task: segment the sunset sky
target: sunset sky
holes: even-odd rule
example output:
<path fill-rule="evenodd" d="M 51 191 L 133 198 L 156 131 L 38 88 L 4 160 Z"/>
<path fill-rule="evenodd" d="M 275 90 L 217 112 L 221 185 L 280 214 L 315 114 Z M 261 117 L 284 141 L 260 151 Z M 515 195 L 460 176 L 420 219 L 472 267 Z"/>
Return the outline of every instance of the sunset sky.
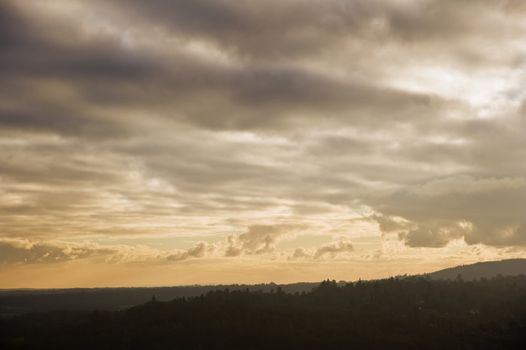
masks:
<path fill-rule="evenodd" d="M 526 0 L 84 0 L 0 0 L 0 288 L 78 287 L 317 281 L 322 279 L 351 280 L 419 273 L 477 261 L 526 257 Z"/>

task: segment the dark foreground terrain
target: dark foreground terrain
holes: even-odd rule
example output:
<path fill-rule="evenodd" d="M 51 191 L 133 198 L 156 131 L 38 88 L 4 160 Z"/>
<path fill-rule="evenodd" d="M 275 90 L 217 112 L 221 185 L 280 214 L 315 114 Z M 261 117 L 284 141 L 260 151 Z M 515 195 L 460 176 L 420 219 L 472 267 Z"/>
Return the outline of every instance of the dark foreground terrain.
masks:
<path fill-rule="evenodd" d="M 169 302 L 153 301 L 121 311 L 78 311 L 33 313 L 2 319 L 0 325 L 1 347 L 5 349 L 449 349 L 526 349 L 526 276 L 521 275 L 473 281 L 453 280 L 433 280 L 421 277 L 396 278 L 367 282 L 358 282 L 341 285 L 331 281 L 325 281 L 311 292 L 286 293 L 279 286 L 269 292 L 242 290 L 224 290 L 212 291 L 197 297 L 175 299 Z"/>

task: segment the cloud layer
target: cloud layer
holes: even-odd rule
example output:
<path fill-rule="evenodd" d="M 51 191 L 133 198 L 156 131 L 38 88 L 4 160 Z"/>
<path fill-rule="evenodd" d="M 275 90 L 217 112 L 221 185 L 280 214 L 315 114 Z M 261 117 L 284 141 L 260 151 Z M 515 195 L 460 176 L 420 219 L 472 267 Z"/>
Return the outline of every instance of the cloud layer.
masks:
<path fill-rule="evenodd" d="M 395 236 L 408 247 L 445 247 L 456 240 L 502 248 L 523 249 L 526 245 L 526 50 L 526 7 L 523 1 L 383 0 L 306 0 L 245 2 L 232 0 L 136 1 L 8 1 L 0 3 L 0 238 L 42 242 L 29 248 L 3 243 L 4 262 L 45 262 L 112 254 L 103 248 L 67 251 L 44 242 L 65 239 L 85 239 L 93 243 L 106 239 L 172 237 L 170 248 L 161 247 L 162 258 L 174 261 L 204 257 L 212 251 L 223 258 L 261 257 L 282 251 L 281 244 L 304 234 L 326 236 L 327 240 L 299 244 L 283 256 L 302 255 L 319 258 L 363 248 L 337 239 L 364 235 L 388 237 Z M 221 248 L 217 251 L 202 240 L 204 235 Z"/>
<path fill-rule="evenodd" d="M 132 263 L 141 263 L 156 264 L 181 261 L 194 258 L 204 258 L 214 252 L 215 246 L 203 242 L 199 242 L 190 248 L 166 251 L 155 249 L 141 245 L 103 245 L 86 242 L 80 243 L 75 243 L 60 241 L 41 241 L 6 238 L 1 238 L 0 243 L 0 264 L 53 264 L 81 260 L 99 264 Z"/>

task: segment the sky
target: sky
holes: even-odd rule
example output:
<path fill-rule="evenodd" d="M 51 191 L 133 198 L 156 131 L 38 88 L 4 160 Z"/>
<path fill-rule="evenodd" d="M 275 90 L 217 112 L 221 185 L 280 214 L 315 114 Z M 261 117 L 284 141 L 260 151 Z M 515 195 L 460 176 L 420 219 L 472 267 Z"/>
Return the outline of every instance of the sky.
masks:
<path fill-rule="evenodd" d="M 519 0 L 147 0 L 0 0 L 0 288 L 38 288 L 318 281 L 323 279 L 352 280 L 421 273 L 472 262 L 526 257 L 526 2 Z"/>

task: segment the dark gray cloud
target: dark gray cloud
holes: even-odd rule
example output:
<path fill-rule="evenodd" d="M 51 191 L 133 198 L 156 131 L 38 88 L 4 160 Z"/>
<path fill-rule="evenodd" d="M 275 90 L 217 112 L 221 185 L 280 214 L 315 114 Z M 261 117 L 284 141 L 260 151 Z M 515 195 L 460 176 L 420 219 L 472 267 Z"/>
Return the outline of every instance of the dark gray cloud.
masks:
<path fill-rule="evenodd" d="M 436 114 L 435 108 L 445 108 L 449 104 L 429 95 L 400 91 L 394 88 L 378 87 L 369 83 L 331 78 L 287 63 L 262 63 L 225 66 L 195 57 L 180 49 L 168 57 L 153 52 L 149 53 L 125 47 L 119 40 L 102 35 L 85 38 L 80 29 L 64 23 L 70 38 L 65 39 L 54 31 L 41 29 L 19 14 L 20 21 L 7 22 L 8 44 L 1 66 L 5 71 L 4 78 L 8 84 L 15 79 L 31 79 L 14 92 L 12 107 L 0 110 L 0 122 L 6 127 L 17 129 L 44 129 L 61 133 L 103 137 L 112 135 L 125 136 L 126 126 L 124 121 L 107 118 L 100 109 L 110 106 L 137 109 L 162 118 L 168 118 L 211 128 L 242 129 L 296 127 L 309 120 L 331 119 L 363 124 L 411 121 L 417 113 L 420 118 L 428 118 Z M 76 100 L 64 101 L 64 97 L 52 92 L 43 92 L 44 96 L 27 95 L 34 80 L 58 81 L 77 92 Z M 169 3 L 161 2 L 159 12 L 179 14 L 177 9 L 162 10 Z M 389 118 L 376 119 L 383 114 L 390 114 Z M 185 3 L 183 7 L 195 7 L 193 3 Z M 215 10 L 211 9 L 211 17 L 215 19 Z M 28 35 L 29 40 L 17 40 Z M 207 2 L 207 6 L 214 8 L 214 4 Z M 200 16 L 208 16 L 205 10 Z M 11 10 L 11 17 L 17 13 Z"/>
<path fill-rule="evenodd" d="M 526 197 L 526 178 L 477 178 L 469 176 L 454 176 L 441 179 L 437 179 L 385 196 L 379 197 L 374 205 L 381 212 L 388 216 L 401 217 L 411 222 L 396 222 L 389 218 L 381 217 L 377 219 L 383 232 L 401 231 L 400 235 L 410 246 L 445 246 L 451 239 L 464 238 L 469 244 L 480 243 L 499 246 L 524 245 L 526 241 L 524 234 L 524 215 L 526 208 L 524 201 Z"/>
<path fill-rule="evenodd" d="M 441 43 L 450 47 L 463 46 L 467 37 L 481 37 L 485 34 L 504 37 L 518 33 L 514 27 L 508 27 L 496 32 L 490 28 L 501 23 L 503 18 L 492 16 L 492 12 L 500 12 L 511 18 L 525 10 L 520 1 L 495 2 L 491 1 L 468 1 L 460 3 L 453 1 L 402 1 L 398 2 L 361 0 L 340 0 L 318 1 L 307 0 L 283 1 L 270 0 L 254 3 L 227 0 L 171 1 L 158 0 L 149 2 L 138 1 L 126 2 L 125 9 L 121 1 L 103 2 L 116 12 L 124 12 L 140 22 L 154 23 L 187 38 L 209 41 L 241 57 L 256 60 L 266 59 L 301 58 L 307 55 L 320 55 L 325 51 L 330 51 L 349 41 L 367 40 L 374 43 L 384 44 L 390 40 L 399 40 L 405 43 L 426 45 Z M 443 25 L 446 17 L 449 25 Z"/>

